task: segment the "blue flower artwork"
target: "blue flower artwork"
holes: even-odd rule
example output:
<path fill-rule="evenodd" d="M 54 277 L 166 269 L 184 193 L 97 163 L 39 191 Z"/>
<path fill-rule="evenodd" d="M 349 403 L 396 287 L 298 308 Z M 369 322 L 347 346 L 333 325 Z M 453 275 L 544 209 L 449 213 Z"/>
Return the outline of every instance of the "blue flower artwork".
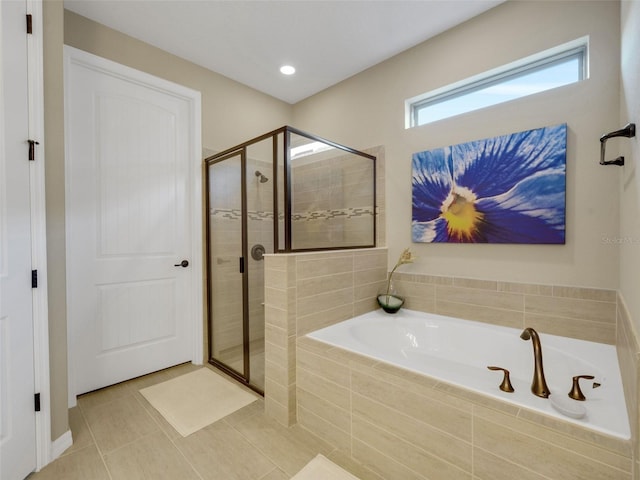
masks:
<path fill-rule="evenodd" d="M 567 125 L 552 126 L 415 153 L 412 160 L 412 191 L 413 197 L 412 236 L 414 242 L 560 244 L 565 244 L 565 190 Z"/>

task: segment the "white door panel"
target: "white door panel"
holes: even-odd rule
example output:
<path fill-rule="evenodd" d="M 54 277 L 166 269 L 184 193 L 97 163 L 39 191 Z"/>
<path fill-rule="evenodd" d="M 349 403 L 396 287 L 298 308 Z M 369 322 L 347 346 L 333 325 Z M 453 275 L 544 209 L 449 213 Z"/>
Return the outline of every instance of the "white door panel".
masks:
<path fill-rule="evenodd" d="M 27 40 L 25 30 L 25 2 L 4 2 L 0 3 L 0 67 L 1 71 L 0 82 L 0 479 L 5 480 L 21 480 L 36 468 L 36 432 L 34 402 L 34 347 L 31 280 L 31 254 L 30 177 L 27 144 L 29 126 L 27 102 Z"/>
<path fill-rule="evenodd" d="M 142 79 L 108 71 L 83 61 L 74 61 L 67 55 L 65 112 L 67 143 L 67 250 L 71 361 L 75 395 L 193 359 L 194 326 L 202 324 L 194 318 L 200 310 L 193 302 L 190 292 L 201 287 L 194 275 L 193 185 L 197 180 L 193 172 L 192 102 L 170 91 L 147 83 L 145 74 Z M 184 258 L 192 263 L 188 268 L 176 267 Z"/>

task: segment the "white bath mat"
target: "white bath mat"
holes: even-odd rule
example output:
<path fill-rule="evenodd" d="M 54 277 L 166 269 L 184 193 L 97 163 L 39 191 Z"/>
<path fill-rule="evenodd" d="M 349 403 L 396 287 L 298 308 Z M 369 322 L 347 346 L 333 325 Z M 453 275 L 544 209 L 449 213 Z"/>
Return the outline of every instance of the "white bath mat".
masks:
<path fill-rule="evenodd" d="M 180 376 L 165 382 L 142 389 L 139 391 L 183 437 L 187 436 L 206 426 L 255 401 L 257 397 L 241 388 L 237 385 L 207 368 L 200 369 Z"/>
<path fill-rule="evenodd" d="M 334 480 L 359 480 L 359 479 L 329 460 L 321 454 L 319 454 L 297 473 L 291 480 L 325 480 L 329 479 Z"/>

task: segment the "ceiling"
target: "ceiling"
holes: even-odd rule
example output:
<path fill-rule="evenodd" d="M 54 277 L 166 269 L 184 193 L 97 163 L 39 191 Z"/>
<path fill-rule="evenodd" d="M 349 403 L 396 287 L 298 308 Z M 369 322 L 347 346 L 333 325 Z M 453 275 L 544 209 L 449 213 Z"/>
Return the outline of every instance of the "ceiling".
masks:
<path fill-rule="evenodd" d="M 64 0 L 65 8 L 284 101 L 293 104 L 348 78 L 477 15 L 495 6 L 504 0 L 276 0 Z M 296 75 L 286 76 L 278 71 L 283 64 L 293 65 L 297 70 Z"/>

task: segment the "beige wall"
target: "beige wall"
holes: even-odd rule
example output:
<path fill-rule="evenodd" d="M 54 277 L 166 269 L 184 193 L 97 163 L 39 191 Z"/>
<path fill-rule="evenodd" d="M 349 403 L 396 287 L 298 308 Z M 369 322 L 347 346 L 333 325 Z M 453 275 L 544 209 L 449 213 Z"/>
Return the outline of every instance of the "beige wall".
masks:
<path fill-rule="evenodd" d="M 620 203 L 620 242 L 619 246 L 620 254 L 620 275 L 619 290 L 634 322 L 636 333 L 640 332 L 640 295 L 638 290 L 640 283 L 640 175 L 637 170 L 640 159 L 640 131 L 635 138 L 616 140 L 620 153 L 625 156 L 625 166 L 621 168 Z M 620 113 L 619 128 L 632 121 L 640 128 L 640 58 L 637 54 L 640 50 L 640 0 L 621 1 L 621 60 Z"/>
<path fill-rule="evenodd" d="M 52 439 L 56 439 L 68 430 L 67 403 L 66 321 L 64 185 L 64 158 L 62 48 L 63 43 L 200 91 L 202 95 L 202 135 L 203 147 L 211 151 L 222 150 L 284 125 L 291 123 L 292 106 L 205 69 L 70 12 L 64 11 L 62 1 L 45 0 L 45 122 L 47 169 L 46 174 L 49 293 L 51 382 Z"/>
<path fill-rule="evenodd" d="M 619 4 L 615 2 L 548 2 L 516 1 L 503 4 L 468 22 L 295 105 L 294 123 L 297 127 L 357 148 L 378 144 L 384 145 L 387 162 L 387 191 L 389 263 L 393 264 L 404 247 L 411 246 L 419 260 L 402 271 L 520 282 L 618 289 L 618 249 L 602 242 L 603 237 L 618 237 L 618 169 L 599 166 L 599 138 L 604 132 L 618 128 L 619 38 Z M 567 187 L 567 242 L 565 246 L 411 244 L 411 156 L 414 152 L 564 122 L 568 124 Z M 419 94 L 586 35 L 590 35 L 590 79 L 580 83 L 410 130 L 404 130 L 404 100 Z"/>
<path fill-rule="evenodd" d="M 67 410 L 68 403 L 67 380 L 66 291 L 64 188 L 64 135 L 62 114 L 63 110 L 63 17 L 64 13 L 62 1 L 46 0 L 43 5 L 44 65 L 44 106 L 46 175 L 45 176 L 46 200 L 48 291 L 48 314 L 49 328 L 51 431 L 53 441 L 69 429 Z"/>
<path fill-rule="evenodd" d="M 218 74 L 96 23 L 69 11 L 65 11 L 64 24 L 64 40 L 66 44 L 202 92 L 202 139 L 203 147 L 214 151 L 221 151 L 280 127 L 291 122 L 292 109 L 290 105 L 245 86 Z"/>

